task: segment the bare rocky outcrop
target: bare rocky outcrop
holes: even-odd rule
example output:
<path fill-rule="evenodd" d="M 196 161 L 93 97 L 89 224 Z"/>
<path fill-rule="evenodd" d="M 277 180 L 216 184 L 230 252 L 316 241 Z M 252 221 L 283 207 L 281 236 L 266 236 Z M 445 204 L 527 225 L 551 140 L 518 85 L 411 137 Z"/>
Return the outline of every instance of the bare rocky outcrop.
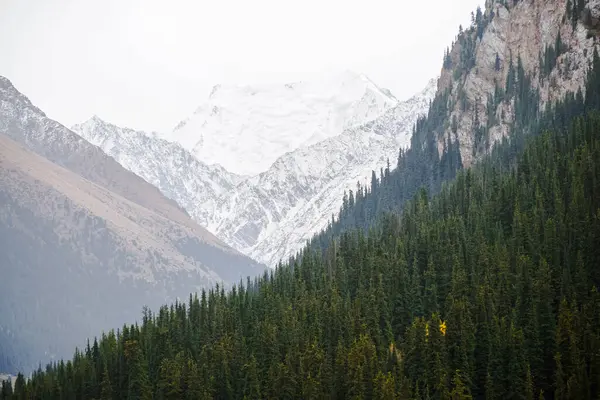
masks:
<path fill-rule="evenodd" d="M 582 17 L 582 22 L 592 35 L 598 35 L 600 32 L 600 0 L 590 0 L 584 9 Z"/>
<path fill-rule="evenodd" d="M 553 102 L 564 97 L 566 93 L 583 90 L 596 42 L 589 34 L 589 28 L 597 26 L 599 0 L 591 0 L 586 8 L 589 22 L 585 23 L 580 19 L 574 26 L 567 12 L 567 0 L 545 0 L 509 2 L 488 0 L 482 16 L 485 26 L 482 33 L 478 34 L 477 29 L 468 29 L 458 36 L 449 53 L 451 68 L 443 68 L 438 84 L 438 93 L 449 92 L 449 122 L 438 135 L 438 147 L 441 152 L 447 140 L 458 141 L 464 166 L 468 167 L 486 151 L 477 148 L 473 132 L 477 120 L 482 127 L 488 120 L 487 99 L 495 94 L 496 86 L 504 88 L 511 61 L 515 67 L 519 57 L 525 73 L 531 77 L 533 86 L 539 90 L 541 110 L 549 102 Z M 514 112 L 514 102 L 501 102 L 492 113 L 498 122 L 489 129 L 489 139 L 492 144 L 509 134 Z M 556 65 L 548 76 L 542 76 L 540 62 L 547 47 L 554 45 L 559 34 L 565 50 L 556 61 Z M 465 68 L 461 60 L 461 55 L 469 51 L 468 47 L 472 42 L 474 62 L 472 66 Z"/>

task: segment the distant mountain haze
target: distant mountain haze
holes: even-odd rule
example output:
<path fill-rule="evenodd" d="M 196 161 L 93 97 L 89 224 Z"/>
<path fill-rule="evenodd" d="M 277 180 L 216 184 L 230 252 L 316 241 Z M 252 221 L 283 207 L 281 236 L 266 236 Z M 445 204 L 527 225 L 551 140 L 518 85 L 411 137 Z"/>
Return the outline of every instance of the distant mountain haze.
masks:
<path fill-rule="evenodd" d="M 99 149 L 57 122 L 49 119 L 5 78 L 0 78 L 0 226 L 0 276 L 0 291 L 10 302 L 0 302 L 0 370 L 10 372 L 18 368 L 29 369 L 54 357 L 68 357 L 73 347 L 86 337 L 136 319 L 144 305 L 153 307 L 221 282 L 229 284 L 260 273 L 264 267 L 228 246 L 190 219 L 186 212 L 152 185 L 127 170 Z"/>

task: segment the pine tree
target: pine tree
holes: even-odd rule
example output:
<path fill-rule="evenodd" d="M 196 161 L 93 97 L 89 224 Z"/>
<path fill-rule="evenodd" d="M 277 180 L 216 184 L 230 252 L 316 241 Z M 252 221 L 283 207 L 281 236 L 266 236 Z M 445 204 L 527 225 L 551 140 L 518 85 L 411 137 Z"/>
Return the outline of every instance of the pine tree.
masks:
<path fill-rule="evenodd" d="M 111 384 L 110 379 L 106 365 L 104 367 L 101 384 L 101 400 L 112 400 L 113 398 L 113 389 Z"/>
<path fill-rule="evenodd" d="M 374 380 L 374 390 L 373 399 L 380 400 L 396 400 L 395 384 L 394 379 L 391 373 L 384 374 L 380 370 Z"/>
<path fill-rule="evenodd" d="M 450 394 L 450 398 L 453 400 L 471 400 L 472 397 L 468 388 L 463 381 L 461 377 L 461 371 L 456 369 L 452 382 L 453 388 Z"/>
<path fill-rule="evenodd" d="M 127 398 L 131 400 L 147 400 L 152 399 L 152 395 L 146 363 L 138 343 L 136 340 L 132 340 L 125 343 L 125 354 L 129 368 L 129 381 L 127 391 Z"/>
<path fill-rule="evenodd" d="M 244 397 L 250 399 L 255 399 L 262 398 L 261 393 L 261 385 L 258 374 L 258 366 L 256 358 L 252 355 L 250 359 L 250 362 L 243 367 L 245 377 L 244 382 Z"/>

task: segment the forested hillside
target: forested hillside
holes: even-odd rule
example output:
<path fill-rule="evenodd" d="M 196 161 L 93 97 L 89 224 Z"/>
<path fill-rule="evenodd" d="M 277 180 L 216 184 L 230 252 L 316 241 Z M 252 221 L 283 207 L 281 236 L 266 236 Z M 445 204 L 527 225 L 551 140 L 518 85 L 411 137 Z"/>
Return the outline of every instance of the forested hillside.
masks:
<path fill-rule="evenodd" d="M 3 385 L 1 398 L 191 399 L 208 398 L 469 399 L 545 398 L 550 399 L 591 399 L 600 397 L 600 248 L 600 59 L 596 53 L 585 96 L 573 95 L 537 120 L 536 130 L 545 132 L 534 136 L 532 130 L 520 130 L 475 168 L 459 172 L 452 184 L 439 184 L 439 193 L 431 197 L 424 188 L 404 204 L 402 215 L 388 214 L 365 234 L 362 229 L 345 231 L 324 254 L 308 248 L 301 257 L 252 282 L 240 284 L 227 294 L 220 286 L 190 298 L 188 302 L 166 306 L 155 313 L 145 309 L 141 323 L 108 333 L 76 353 L 72 361 L 55 363 L 35 373 L 28 382 L 20 375 L 14 387 Z"/>
<path fill-rule="evenodd" d="M 592 90 L 586 89 L 585 84 L 595 86 L 587 77 L 598 49 L 598 38 L 581 39 L 595 34 L 586 21 L 590 5 L 598 2 L 586 0 L 544 0 L 533 2 L 488 0 L 484 11 L 478 9 L 473 13 L 471 26 L 460 30 L 451 48 L 445 54 L 438 91 L 426 117 L 421 118 L 414 127 L 410 149 L 400 151 L 398 160 L 391 160 L 395 167 L 373 172 L 370 186 L 361 186 L 349 191 L 339 214 L 332 217 L 332 225 L 311 241 L 311 246 L 326 249 L 330 241 L 348 228 L 361 228 L 366 231 L 386 212 L 401 212 L 406 201 L 412 198 L 422 186 L 431 194 L 438 193 L 444 183 L 452 179 L 463 166 L 462 154 L 468 157 L 468 166 L 488 155 L 499 145 L 506 145 L 508 137 L 512 138 L 513 149 L 522 148 L 524 138 L 541 132 L 550 127 L 564 128 L 566 119 L 579 112 L 573 102 L 581 97 L 599 96 Z M 509 40 L 511 35 L 522 36 L 528 32 L 532 35 L 514 43 Z M 505 49 L 505 53 L 501 58 L 498 52 L 490 54 L 490 47 Z M 544 45 L 539 36 L 544 32 L 551 44 Z M 535 56 L 527 52 L 540 46 L 540 54 Z M 553 99 L 559 99 L 564 104 L 556 109 Z M 516 155 L 515 150 L 503 153 L 508 157 Z M 543 20 L 539 13 L 553 15 Z M 535 27 L 536 21 L 548 26 Z M 513 52 L 515 45 L 519 50 Z"/>

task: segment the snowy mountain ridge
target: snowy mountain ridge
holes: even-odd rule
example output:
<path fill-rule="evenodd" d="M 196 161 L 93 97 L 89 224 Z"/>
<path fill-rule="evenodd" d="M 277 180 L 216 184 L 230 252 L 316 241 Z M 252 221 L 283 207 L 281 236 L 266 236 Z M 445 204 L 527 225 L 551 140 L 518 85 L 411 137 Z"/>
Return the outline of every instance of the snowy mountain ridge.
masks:
<path fill-rule="evenodd" d="M 160 189 L 163 194 L 175 201 L 189 213 L 200 205 L 211 209 L 216 206 L 211 204 L 220 196 L 233 188 L 247 178 L 229 172 L 219 165 L 207 165 L 201 162 L 179 144 L 162 139 L 155 133 L 149 133 L 116 126 L 103 120 L 96 115 L 86 122 L 73 126 L 72 129 L 88 141 L 97 146 L 123 166 L 153 185 Z"/>
<path fill-rule="evenodd" d="M 298 82 L 283 84 L 239 85 L 216 85 L 207 100 L 199 106 L 191 117 L 179 123 L 172 133 L 163 135 L 165 139 L 179 143 L 207 165 L 219 164 L 229 171 L 241 175 L 256 175 L 267 170 L 277 158 L 300 147 L 312 145 L 333 136 L 338 135 L 344 130 L 375 119 L 389 109 L 397 105 L 398 100 L 387 91 L 378 87 L 366 76 L 347 71 L 341 74 L 331 76 L 312 82 Z"/>
<path fill-rule="evenodd" d="M 259 261 L 271 266 L 298 251 L 313 234 L 326 227 L 331 215 L 339 210 L 344 191 L 355 188 L 358 181 L 364 182 L 370 178 L 372 170 L 378 171 L 387 164 L 388 158 L 394 166 L 400 147 L 408 147 L 413 126 L 418 116 L 426 112 L 436 89 L 436 80 L 431 80 L 423 91 L 406 101 L 398 102 L 375 118 L 335 133 L 328 132 L 325 139 L 298 147 L 277 157 L 266 171 L 247 178 L 236 175 L 217 165 L 207 165 L 179 144 L 161 139 L 155 135 L 118 127 L 95 118 L 74 127 L 74 131 L 101 148 L 124 166 L 159 188 L 165 195 L 178 202 L 195 220 L 229 245 Z M 273 126 L 279 124 L 265 119 L 265 124 Z"/>
<path fill-rule="evenodd" d="M 224 241 L 245 254 L 270 266 L 296 253 L 315 234 L 327 226 L 332 214 L 338 214 L 344 191 L 355 189 L 357 182 L 364 184 L 370 179 L 372 171 L 385 167 L 388 161 L 394 166 L 400 149 L 409 145 L 413 126 L 418 116 L 426 113 L 436 90 L 436 80 L 431 80 L 422 92 L 390 109 L 381 117 L 360 126 L 345 130 L 342 134 L 286 154 L 278 159 L 268 171 L 241 184 L 221 199 L 226 202 L 217 202 L 220 206 L 215 213 L 217 221 L 200 222 Z"/>

